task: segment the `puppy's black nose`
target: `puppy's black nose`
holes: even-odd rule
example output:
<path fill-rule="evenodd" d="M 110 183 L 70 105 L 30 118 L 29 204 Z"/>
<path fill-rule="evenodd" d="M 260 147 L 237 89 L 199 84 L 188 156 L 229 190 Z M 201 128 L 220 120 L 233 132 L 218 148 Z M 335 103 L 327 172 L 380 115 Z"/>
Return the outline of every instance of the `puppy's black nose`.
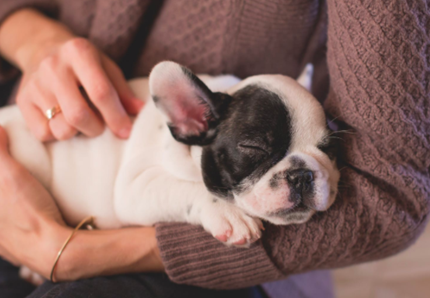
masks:
<path fill-rule="evenodd" d="M 287 172 L 287 173 L 286 177 L 290 185 L 297 193 L 302 194 L 305 192 L 311 191 L 314 179 L 313 172 L 309 170 L 305 169 L 298 169 Z"/>

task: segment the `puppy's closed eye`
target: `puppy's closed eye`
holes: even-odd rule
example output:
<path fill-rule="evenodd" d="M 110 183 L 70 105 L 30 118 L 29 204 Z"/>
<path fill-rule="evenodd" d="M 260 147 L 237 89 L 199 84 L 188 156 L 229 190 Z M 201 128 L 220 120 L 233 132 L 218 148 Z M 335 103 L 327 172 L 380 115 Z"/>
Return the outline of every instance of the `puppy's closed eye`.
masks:
<path fill-rule="evenodd" d="M 337 158 L 339 151 L 339 138 L 335 136 L 334 137 L 334 132 L 332 135 L 327 137 L 319 144 L 318 144 L 317 148 L 323 152 L 328 156 L 330 160 L 334 160 Z"/>
<path fill-rule="evenodd" d="M 270 154 L 269 153 L 267 149 L 266 149 L 264 145 L 256 142 L 244 141 L 245 142 L 240 142 L 238 145 L 238 150 L 243 153 L 252 156 L 258 155 L 262 155 L 266 156 Z"/>

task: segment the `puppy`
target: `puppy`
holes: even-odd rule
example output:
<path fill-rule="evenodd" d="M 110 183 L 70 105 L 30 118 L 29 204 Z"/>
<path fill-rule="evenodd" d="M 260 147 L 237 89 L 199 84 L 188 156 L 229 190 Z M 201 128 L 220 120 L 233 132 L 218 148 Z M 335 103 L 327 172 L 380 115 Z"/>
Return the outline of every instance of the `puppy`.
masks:
<path fill-rule="evenodd" d="M 169 61 L 156 64 L 148 79 L 135 80 L 129 83 L 134 91 L 146 104 L 135 120 L 130 137 L 127 141 L 118 139 L 107 129 L 98 137 L 90 138 L 80 135 L 68 141 L 41 143 L 30 133 L 16 105 L 0 109 L 0 123 L 9 133 L 11 154 L 31 172 L 53 195 L 66 222 L 73 226 L 90 214 L 95 216 L 97 227 L 102 229 L 136 225 L 152 225 L 157 222 L 166 221 L 186 222 L 201 225 L 217 239 L 231 245 L 246 245 L 261 237 L 261 219 L 279 225 L 306 222 L 315 212 L 326 210 L 335 200 L 339 175 L 336 165 L 334 149 L 322 107 L 314 97 L 294 79 L 280 75 L 257 75 L 241 81 L 232 76 L 211 77 L 194 75 L 189 69 Z M 309 88 L 312 69 L 308 67 L 300 80 Z"/>

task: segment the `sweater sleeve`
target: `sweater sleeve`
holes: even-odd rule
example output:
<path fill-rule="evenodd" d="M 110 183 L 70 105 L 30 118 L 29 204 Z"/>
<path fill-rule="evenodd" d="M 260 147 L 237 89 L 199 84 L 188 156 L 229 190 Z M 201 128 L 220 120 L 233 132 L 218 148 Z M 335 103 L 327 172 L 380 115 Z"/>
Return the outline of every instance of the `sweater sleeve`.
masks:
<path fill-rule="evenodd" d="M 229 248 L 219 243 L 198 227 L 188 225 L 162 224 L 157 226 L 158 243 L 167 273 L 174 282 L 219 289 L 240 288 L 282 278 L 292 274 L 318 269 L 340 267 L 387 257 L 405 249 L 415 241 L 425 226 L 429 212 L 430 166 L 430 7 L 426 1 L 348 0 L 328 0 L 328 50 L 327 57 L 331 82 L 330 92 L 325 104 L 327 112 L 337 118 L 346 132 L 339 134 L 342 138 L 341 159 L 343 163 L 338 197 L 334 205 L 326 212 L 316 214 L 308 223 L 301 225 L 279 226 L 267 225 L 261 242 L 248 249 Z"/>

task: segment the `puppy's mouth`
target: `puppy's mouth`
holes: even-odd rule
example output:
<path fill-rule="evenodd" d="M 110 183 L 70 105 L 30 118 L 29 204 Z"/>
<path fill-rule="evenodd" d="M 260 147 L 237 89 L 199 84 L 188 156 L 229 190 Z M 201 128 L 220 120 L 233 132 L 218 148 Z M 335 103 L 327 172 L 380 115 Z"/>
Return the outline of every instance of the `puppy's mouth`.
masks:
<path fill-rule="evenodd" d="M 277 225 L 300 224 L 307 222 L 312 216 L 315 212 L 314 210 L 308 207 L 303 203 L 299 203 L 295 207 L 287 209 L 275 211 L 268 215 L 265 219 L 272 223 Z"/>
<path fill-rule="evenodd" d="M 304 204 L 303 201 L 300 201 L 299 203 L 292 207 L 287 209 L 283 209 L 272 212 L 268 214 L 269 217 L 273 217 L 284 218 L 294 213 L 307 213 L 312 210 Z"/>

